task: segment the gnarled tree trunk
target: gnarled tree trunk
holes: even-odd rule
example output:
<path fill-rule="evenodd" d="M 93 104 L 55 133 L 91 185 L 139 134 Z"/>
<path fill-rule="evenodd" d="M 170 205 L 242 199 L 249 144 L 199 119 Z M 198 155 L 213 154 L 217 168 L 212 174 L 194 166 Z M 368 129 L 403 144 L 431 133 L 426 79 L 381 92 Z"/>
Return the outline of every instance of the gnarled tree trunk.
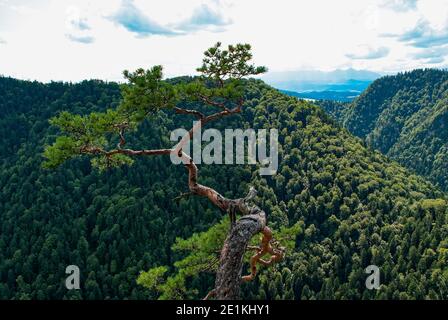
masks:
<path fill-rule="evenodd" d="M 217 272 L 215 284 L 214 295 L 216 299 L 225 300 L 230 300 L 239 299 L 240 287 L 242 280 L 242 274 L 243 258 L 250 240 L 254 235 L 261 232 L 266 227 L 266 219 L 264 211 L 257 208 L 251 214 L 241 217 L 235 224 L 230 231 L 224 243 L 221 253 L 219 265 Z"/>

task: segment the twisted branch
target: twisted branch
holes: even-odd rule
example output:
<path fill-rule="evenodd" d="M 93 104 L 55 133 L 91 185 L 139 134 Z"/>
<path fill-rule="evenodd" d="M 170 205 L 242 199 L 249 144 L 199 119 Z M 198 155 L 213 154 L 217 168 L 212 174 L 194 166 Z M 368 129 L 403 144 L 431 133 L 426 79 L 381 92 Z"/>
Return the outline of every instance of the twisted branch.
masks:
<path fill-rule="evenodd" d="M 252 256 L 250 260 L 251 272 L 250 274 L 242 277 L 242 280 L 246 282 L 254 279 L 257 273 L 257 262 L 265 266 L 268 266 L 274 263 L 282 260 L 284 255 L 285 249 L 280 247 L 281 248 L 276 248 L 272 246 L 272 232 L 269 227 L 265 226 L 261 232 L 262 234 L 261 247 L 248 246 L 248 249 L 257 251 L 256 254 Z M 261 258 L 267 254 L 272 254 L 268 261 Z"/>
<path fill-rule="evenodd" d="M 255 278 L 257 270 L 257 264 L 268 265 L 280 261 L 283 257 L 284 251 L 272 246 L 272 232 L 266 225 L 266 216 L 264 211 L 250 203 L 258 193 L 252 186 L 245 198 L 230 199 L 223 196 L 214 189 L 198 183 L 198 169 L 192 158 L 185 153 L 183 149 L 193 136 L 194 133 L 207 123 L 240 112 L 243 100 L 239 100 L 236 107 L 232 109 L 225 108 L 221 111 L 207 116 L 198 111 L 179 108 L 175 108 L 176 113 L 194 115 L 200 119 L 182 138 L 177 145 L 169 149 L 138 150 L 122 149 L 125 142 L 122 130 L 119 131 L 120 141 L 116 149 L 107 151 L 99 147 L 91 146 L 82 146 L 79 153 L 97 155 L 102 155 L 108 158 L 116 154 L 122 154 L 130 156 L 151 155 L 174 155 L 180 158 L 188 171 L 188 184 L 189 192 L 180 195 L 177 199 L 189 195 L 198 195 L 206 198 L 223 212 L 228 212 L 231 222 L 231 229 L 222 249 L 214 289 L 208 293 L 205 299 L 213 297 L 220 299 L 235 299 L 239 297 L 239 293 L 241 281 L 249 281 Z M 241 278 L 243 256 L 247 249 L 258 251 L 250 260 L 251 268 L 251 274 Z M 250 240 L 256 233 L 262 233 L 261 247 L 247 247 Z M 261 258 L 266 254 L 271 254 L 269 261 Z M 237 222 L 236 213 L 243 215 Z"/>

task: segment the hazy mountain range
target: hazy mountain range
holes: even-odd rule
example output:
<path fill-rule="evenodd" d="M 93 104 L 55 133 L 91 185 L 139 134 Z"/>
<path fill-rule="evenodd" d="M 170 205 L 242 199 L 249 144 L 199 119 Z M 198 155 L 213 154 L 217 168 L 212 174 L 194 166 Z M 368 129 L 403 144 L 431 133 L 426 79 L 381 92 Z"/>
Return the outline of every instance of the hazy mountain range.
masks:
<path fill-rule="evenodd" d="M 270 72 L 262 78 L 267 83 L 287 94 L 303 98 L 316 99 L 328 99 L 344 101 L 351 101 L 370 85 L 372 82 L 381 76 L 381 74 L 366 70 L 357 70 L 350 68 L 349 69 L 329 71 L 309 70 L 274 72 Z"/>

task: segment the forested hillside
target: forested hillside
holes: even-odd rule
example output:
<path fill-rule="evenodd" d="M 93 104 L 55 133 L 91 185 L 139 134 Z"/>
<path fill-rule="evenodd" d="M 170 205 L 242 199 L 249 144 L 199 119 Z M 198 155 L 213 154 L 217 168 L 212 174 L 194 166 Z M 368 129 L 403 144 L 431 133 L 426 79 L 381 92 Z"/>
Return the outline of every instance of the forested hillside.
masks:
<path fill-rule="evenodd" d="M 43 84 L 0 78 L 1 135 L 3 147 L 0 152 L 0 299 L 126 299 L 181 298 L 203 298 L 213 285 L 212 267 L 203 269 L 204 260 L 215 258 L 205 240 L 222 236 L 226 228 L 207 229 L 222 219 L 220 212 L 203 199 L 193 197 L 172 201 L 187 188 L 177 182 L 186 175 L 184 167 L 172 165 L 166 158 L 137 159 L 132 167 L 123 167 L 102 173 L 91 168 L 88 159 L 70 161 L 54 171 L 41 168 L 43 147 L 51 142 L 56 129 L 49 126 L 48 119 L 63 110 L 83 114 L 117 105 L 120 98 L 119 85 L 89 80 L 78 84 Z M 253 282 L 242 285 L 246 299 L 368 299 L 372 298 L 437 299 L 448 298 L 448 212 L 446 195 L 424 180 L 365 147 L 362 141 L 341 128 L 318 107 L 282 94 L 259 81 L 246 81 L 246 104 L 243 114 L 215 123 L 216 128 L 278 128 L 280 149 L 278 174 L 260 177 L 256 166 L 200 165 L 200 181 L 222 192 L 229 197 L 241 197 L 251 184 L 259 190 L 260 204 L 275 230 L 296 226 L 292 243 L 285 259 L 274 268 L 263 270 Z M 135 146 L 157 148 L 169 145 L 169 133 L 174 128 L 191 126 L 191 122 L 173 114 L 159 113 L 128 141 Z M 136 284 L 139 272 L 167 265 L 163 281 L 168 277 L 167 285 L 149 288 Z M 81 290 L 68 291 L 64 286 L 66 265 L 77 264 L 81 271 Z M 381 269 L 381 289 L 366 290 L 364 269 L 373 263 Z M 191 266 L 199 257 L 203 263 L 191 273 Z M 198 232 L 205 232 L 185 241 L 176 238 L 188 238 Z"/>
<path fill-rule="evenodd" d="M 322 104 L 322 107 L 334 115 L 352 133 L 365 139 L 367 143 L 405 166 L 426 177 L 446 190 L 448 185 L 448 71 L 431 69 L 407 72 L 381 78 L 372 83 L 358 98 L 345 109 L 331 103 Z M 335 114 L 334 109 L 340 110 Z"/>

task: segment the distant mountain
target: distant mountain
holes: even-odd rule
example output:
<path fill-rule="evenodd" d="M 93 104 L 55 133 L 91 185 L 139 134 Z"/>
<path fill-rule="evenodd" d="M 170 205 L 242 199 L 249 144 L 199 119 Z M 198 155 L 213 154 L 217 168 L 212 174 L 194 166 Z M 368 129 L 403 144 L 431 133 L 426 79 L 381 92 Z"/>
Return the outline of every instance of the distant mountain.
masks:
<path fill-rule="evenodd" d="M 328 72 L 315 70 L 285 71 L 287 72 L 270 72 L 262 78 L 264 81 L 276 88 L 286 90 L 298 92 L 315 91 L 349 91 L 360 92 L 366 89 L 370 83 L 381 76 L 380 74 L 365 70 L 345 69 L 347 70 L 336 70 Z"/>
<path fill-rule="evenodd" d="M 284 90 L 279 89 L 281 92 L 291 96 L 297 97 L 302 99 L 317 100 L 329 100 L 345 102 L 349 102 L 355 99 L 360 93 L 356 91 L 319 91 L 299 92 Z"/>
<path fill-rule="evenodd" d="M 444 189 L 448 189 L 448 71 L 432 69 L 426 69 L 403 73 L 393 76 L 386 76 L 375 81 L 356 99 L 345 110 L 343 105 L 341 110 L 335 112 L 335 106 L 330 103 L 321 106 L 339 119 L 342 124 L 350 131 L 356 135 L 365 139 L 368 144 L 406 166 L 427 177 Z"/>

